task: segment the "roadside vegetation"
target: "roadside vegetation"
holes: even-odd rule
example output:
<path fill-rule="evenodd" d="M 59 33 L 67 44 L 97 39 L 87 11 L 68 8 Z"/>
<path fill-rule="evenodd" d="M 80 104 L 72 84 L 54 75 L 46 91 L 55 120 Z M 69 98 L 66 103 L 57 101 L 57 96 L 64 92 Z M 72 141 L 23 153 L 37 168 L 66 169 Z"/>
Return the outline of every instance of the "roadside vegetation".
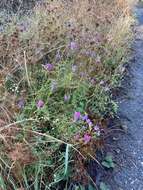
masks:
<path fill-rule="evenodd" d="M 65 1 L 59 0 L 49 1 L 47 0 L 35 6 L 31 14 L 19 18 L 18 14 L 14 14 L 10 22 L 5 25 L 0 35 L 0 145 L 0 188 L 3 190 L 38 190 L 71 189 L 80 190 L 89 185 L 89 189 L 96 189 L 96 181 L 93 181 L 87 171 L 86 165 L 91 159 L 97 161 L 96 152 L 100 150 L 104 147 L 104 137 L 108 132 L 108 120 L 116 115 L 118 106 L 113 99 L 112 91 L 119 86 L 124 72 L 124 64 L 127 60 L 130 44 L 132 37 L 131 27 L 133 20 L 130 10 L 135 1 L 119 0 L 93 0 Z M 103 161 L 105 165 L 109 164 L 113 167 L 112 158 L 108 156 L 109 159 Z M 101 190 L 106 188 L 104 183 L 101 183 L 100 188 Z"/>

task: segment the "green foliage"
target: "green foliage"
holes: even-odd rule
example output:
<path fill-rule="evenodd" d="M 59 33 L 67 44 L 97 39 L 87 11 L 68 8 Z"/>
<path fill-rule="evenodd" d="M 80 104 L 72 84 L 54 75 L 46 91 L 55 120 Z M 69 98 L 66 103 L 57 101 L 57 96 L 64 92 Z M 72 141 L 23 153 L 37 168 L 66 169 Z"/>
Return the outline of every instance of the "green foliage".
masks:
<path fill-rule="evenodd" d="M 113 160 L 111 155 L 107 155 L 102 163 L 103 166 L 107 168 L 114 168 L 115 166 L 115 164 Z"/>
<path fill-rule="evenodd" d="M 4 181 L 2 176 L 0 174 L 0 188 L 4 190 L 6 190 L 6 185 Z"/>
<path fill-rule="evenodd" d="M 85 187 L 84 187 L 80 185 L 79 186 L 75 186 L 75 190 L 85 190 Z"/>
<path fill-rule="evenodd" d="M 98 116 L 103 117 L 107 115 L 111 115 L 113 116 L 117 111 L 117 105 L 112 99 L 110 92 L 105 91 L 105 89 L 104 88 L 100 86 L 96 86 L 93 90 L 93 92 L 89 100 L 88 101 L 88 106 L 95 115 L 100 115 Z"/>
<path fill-rule="evenodd" d="M 88 189 L 91 190 L 95 190 L 95 186 L 94 188 L 91 184 L 89 184 Z"/>
<path fill-rule="evenodd" d="M 103 182 L 101 182 L 100 185 L 100 190 L 109 190 L 109 189 L 105 183 Z"/>
<path fill-rule="evenodd" d="M 117 103 L 113 100 L 112 93 L 112 89 L 118 86 L 122 73 L 118 72 L 118 66 L 124 62 L 124 56 L 126 53 L 126 47 L 125 40 L 127 36 L 115 39 L 112 31 L 124 14 L 125 10 L 118 7 L 116 1 L 104 1 L 100 6 L 100 2 L 95 1 L 91 4 L 88 0 L 74 2 L 73 0 L 68 4 L 64 1 L 60 1 L 54 0 L 47 3 L 41 4 L 33 9 L 33 14 L 28 17 L 23 18 L 28 24 L 27 28 L 21 30 L 21 22 L 18 17 L 12 22 L 2 34 L 0 41 L 0 48 L 1 68 L 0 79 L 2 91 L 2 96 L 6 97 L 0 106 L 2 110 L 0 114 L 0 122 L 4 120 L 4 126 L 6 121 L 13 123 L 4 133 L 4 143 L 1 143 L 1 158 L 4 159 L 2 166 L 6 172 L 10 175 L 8 181 L 1 174 L 0 179 L 0 187 L 5 190 L 12 186 L 14 190 L 18 190 L 20 184 L 25 189 L 32 189 L 36 190 L 47 189 L 58 189 L 59 182 L 66 181 L 66 185 L 65 190 L 67 190 L 69 184 L 80 170 L 83 171 L 84 163 L 81 164 L 76 157 L 81 157 L 88 158 L 90 153 L 94 153 L 95 149 L 102 137 L 102 122 L 105 118 L 112 117 L 117 113 Z M 114 168 L 115 165 L 111 156 L 107 156 L 101 164 L 108 168 Z M 85 188 L 81 185 L 76 185 L 75 190 L 84 190 Z M 130 31 L 127 27 L 124 33 L 118 34 L 119 37 L 124 35 Z M 105 190 L 107 189 L 104 183 L 102 183 L 100 189 Z M 85 179 L 84 172 L 80 172 L 81 178 Z M 19 99 L 23 100 L 23 105 L 18 104 Z M 79 118 L 75 118 L 75 113 L 80 114 Z M 10 152 L 7 151 L 6 143 L 8 143 Z M 90 184 L 89 190 L 95 189 Z M 9 165 L 13 165 L 11 169 Z M 17 148 L 20 144 L 20 149 Z M 19 19 L 20 22 L 16 23 Z M 88 118 L 82 119 L 87 116 Z"/>

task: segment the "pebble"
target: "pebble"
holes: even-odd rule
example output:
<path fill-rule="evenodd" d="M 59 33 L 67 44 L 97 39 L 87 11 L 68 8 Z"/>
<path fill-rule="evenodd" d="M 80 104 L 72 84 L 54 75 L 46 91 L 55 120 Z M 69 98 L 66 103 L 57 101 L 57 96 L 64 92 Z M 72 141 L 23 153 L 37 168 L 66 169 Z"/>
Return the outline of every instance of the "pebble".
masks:
<path fill-rule="evenodd" d="M 123 129 L 126 133 L 128 130 L 128 126 L 125 124 L 123 124 L 120 126 L 122 130 Z"/>
<path fill-rule="evenodd" d="M 120 149 L 116 149 L 115 151 L 118 155 L 119 154 L 121 150 Z"/>

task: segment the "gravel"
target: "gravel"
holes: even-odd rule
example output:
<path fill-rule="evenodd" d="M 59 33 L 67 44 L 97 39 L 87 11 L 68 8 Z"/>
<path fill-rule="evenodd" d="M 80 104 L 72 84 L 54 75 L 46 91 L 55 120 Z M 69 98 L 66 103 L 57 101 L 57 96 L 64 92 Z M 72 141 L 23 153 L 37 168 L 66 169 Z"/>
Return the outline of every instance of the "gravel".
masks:
<path fill-rule="evenodd" d="M 125 135 L 121 135 L 120 139 L 116 143 L 116 149 L 120 148 L 120 154 L 114 156 L 118 157 L 117 166 L 112 175 L 108 180 L 108 184 L 110 184 L 110 190 L 143 190 L 143 7 L 139 6 L 135 8 L 135 14 L 139 23 L 135 27 L 135 40 L 133 44 L 133 58 L 129 66 L 129 71 L 130 77 L 124 81 L 124 88 L 127 95 L 126 97 L 119 97 L 119 116 L 123 125 L 127 126 L 127 132 Z"/>

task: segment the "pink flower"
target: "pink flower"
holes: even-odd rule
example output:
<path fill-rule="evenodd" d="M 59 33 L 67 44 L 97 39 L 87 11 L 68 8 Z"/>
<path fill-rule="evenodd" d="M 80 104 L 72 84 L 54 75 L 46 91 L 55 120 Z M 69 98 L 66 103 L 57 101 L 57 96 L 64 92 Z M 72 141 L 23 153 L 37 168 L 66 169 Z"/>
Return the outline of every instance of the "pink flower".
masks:
<path fill-rule="evenodd" d="M 86 144 L 90 142 L 91 138 L 92 137 L 88 134 L 84 134 L 83 140 L 85 144 L 86 142 Z"/>
<path fill-rule="evenodd" d="M 74 115 L 74 120 L 75 122 L 79 120 L 81 116 L 81 113 L 79 112 L 75 112 Z"/>
<path fill-rule="evenodd" d="M 69 48 L 72 50 L 77 50 L 78 48 L 78 44 L 76 42 L 72 41 L 71 43 L 70 41 Z"/>
<path fill-rule="evenodd" d="M 44 101 L 42 100 L 38 100 L 36 104 L 36 107 L 39 109 L 43 107 L 44 105 Z"/>
<path fill-rule="evenodd" d="M 64 96 L 64 100 L 65 102 L 69 102 L 70 98 L 70 95 L 69 94 L 65 94 Z"/>
<path fill-rule="evenodd" d="M 94 131 L 99 131 L 100 129 L 98 125 L 94 126 Z"/>
<path fill-rule="evenodd" d="M 84 121 L 88 120 L 88 115 L 86 113 L 82 118 L 83 122 Z"/>
<path fill-rule="evenodd" d="M 54 65 L 49 63 L 46 63 L 48 64 L 42 65 L 44 69 L 48 71 L 52 71 L 54 69 Z"/>
<path fill-rule="evenodd" d="M 96 80 L 95 78 L 92 78 L 90 81 L 92 85 L 95 85 L 97 81 Z"/>
<path fill-rule="evenodd" d="M 20 99 L 18 102 L 18 104 L 17 104 L 20 109 L 24 108 L 25 103 L 24 99 Z"/>
<path fill-rule="evenodd" d="M 93 124 L 91 120 L 89 119 L 86 120 L 87 123 L 90 127 L 94 125 Z"/>
<path fill-rule="evenodd" d="M 97 124 L 95 127 L 94 125 L 94 131 L 95 131 L 97 136 L 100 136 L 101 132 L 100 133 L 100 128 Z"/>

